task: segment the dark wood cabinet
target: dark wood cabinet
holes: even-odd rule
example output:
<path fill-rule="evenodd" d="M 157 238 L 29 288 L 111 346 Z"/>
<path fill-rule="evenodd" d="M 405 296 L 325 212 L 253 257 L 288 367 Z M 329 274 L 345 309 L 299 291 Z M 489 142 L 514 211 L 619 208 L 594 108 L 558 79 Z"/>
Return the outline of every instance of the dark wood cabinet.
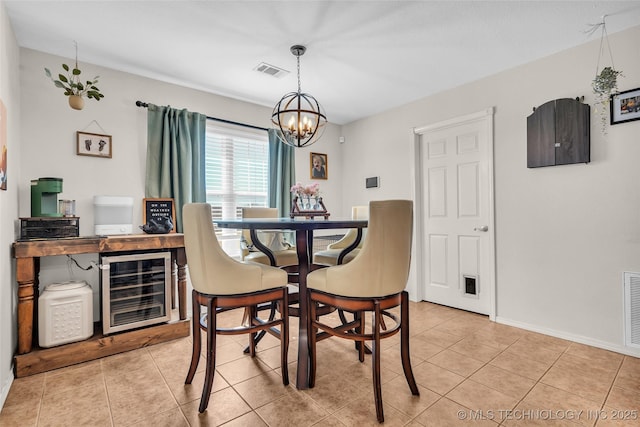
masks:
<path fill-rule="evenodd" d="M 590 107 L 576 99 L 563 98 L 550 101 L 535 109 L 533 113 L 527 118 L 527 167 L 532 168 L 538 167 L 590 162 Z"/>

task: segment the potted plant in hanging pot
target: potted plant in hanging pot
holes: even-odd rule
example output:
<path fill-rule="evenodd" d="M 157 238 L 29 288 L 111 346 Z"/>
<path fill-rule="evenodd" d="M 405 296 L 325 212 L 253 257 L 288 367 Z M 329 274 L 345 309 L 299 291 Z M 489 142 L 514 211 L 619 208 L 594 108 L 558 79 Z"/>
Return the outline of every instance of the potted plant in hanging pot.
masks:
<path fill-rule="evenodd" d="M 621 71 L 616 70 L 612 67 L 607 66 L 603 68 L 601 72 L 597 74 L 592 83 L 592 87 L 599 107 L 596 107 L 596 111 L 600 113 L 602 129 L 603 133 L 606 133 L 606 129 L 608 114 L 608 105 L 611 95 L 618 92 L 617 81 L 618 76 L 623 76 Z"/>
<path fill-rule="evenodd" d="M 53 81 L 55 86 L 64 89 L 64 95 L 69 96 L 69 104 L 73 109 L 80 110 L 84 107 L 84 98 L 85 94 L 90 99 L 94 99 L 97 101 L 104 97 L 96 85 L 98 81 L 99 76 L 94 77 L 92 80 L 87 80 L 84 84 L 80 79 L 81 72 L 76 61 L 75 67 L 73 68 L 66 64 L 62 64 L 62 67 L 67 74 L 58 73 L 58 79 L 54 79 L 50 70 L 45 67 L 45 74 Z"/>

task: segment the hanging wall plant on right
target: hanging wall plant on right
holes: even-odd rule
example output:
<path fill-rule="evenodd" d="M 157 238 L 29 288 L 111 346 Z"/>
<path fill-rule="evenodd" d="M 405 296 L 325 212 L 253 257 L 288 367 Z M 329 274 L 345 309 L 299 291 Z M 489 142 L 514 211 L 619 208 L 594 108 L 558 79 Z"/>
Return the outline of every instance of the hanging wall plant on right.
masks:
<path fill-rule="evenodd" d="M 593 80 L 592 85 L 598 106 L 596 106 L 596 110 L 600 115 L 602 129 L 602 133 L 606 133 L 607 121 L 609 117 L 609 104 L 611 96 L 618 92 L 617 81 L 618 76 L 623 76 L 621 71 L 616 70 L 611 67 L 604 67 L 600 73 L 596 75 L 595 79 Z"/>
<path fill-rule="evenodd" d="M 613 64 L 613 58 L 606 29 L 605 15 L 600 23 L 592 25 L 592 29 L 588 32 L 591 34 L 599 28 L 602 28 L 601 36 L 598 60 L 596 70 L 596 76 L 592 82 L 592 86 L 596 99 L 595 112 L 600 114 L 601 129 L 603 134 L 606 134 L 609 115 L 609 103 L 612 95 L 616 94 L 618 91 L 617 81 L 618 77 L 623 77 L 622 71 L 616 70 Z M 611 64 L 610 66 L 604 66 L 600 71 L 600 61 L 604 52 L 605 46 L 608 51 Z"/>

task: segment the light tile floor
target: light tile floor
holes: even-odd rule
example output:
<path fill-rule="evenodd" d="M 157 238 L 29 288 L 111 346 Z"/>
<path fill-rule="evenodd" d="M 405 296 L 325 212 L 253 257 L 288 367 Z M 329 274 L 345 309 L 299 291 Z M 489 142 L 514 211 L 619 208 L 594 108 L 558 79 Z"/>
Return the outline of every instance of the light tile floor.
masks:
<path fill-rule="evenodd" d="M 217 353 L 218 367 L 208 411 L 197 414 L 205 363 L 202 357 L 193 385 L 183 385 L 190 359 L 191 339 L 185 338 L 50 372 L 14 380 L 0 417 L 0 426 L 213 426 L 358 426 L 377 425 L 372 390 L 370 357 L 360 364 L 352 342 L 333 338 L 318 343 L 318 374 L 315 388 L 302 391 L 295 389 L 295 359 L 297 344 L 296 318 L 292 318 L 289 374 L 293 384 L 282 386 L 279 367 L 279 340 L 269 336 L 260 345 L 255 359 L 242 353 L 247 336 L 219 336 Z M 401 368 L 398 335 L 383 341 L 382 370 L 385 426 L 529 426 L 542 425 L 565 426 L 640 426 L 640 359 L 627 356 L 491 322 L 486 317 L 433 304 L 423 302 L 410 304 L 412 366 L 421 393 L 418 398 L 411 395 Z M 222 323 L 238 322 L 241 312 L 224 313 Z"/>

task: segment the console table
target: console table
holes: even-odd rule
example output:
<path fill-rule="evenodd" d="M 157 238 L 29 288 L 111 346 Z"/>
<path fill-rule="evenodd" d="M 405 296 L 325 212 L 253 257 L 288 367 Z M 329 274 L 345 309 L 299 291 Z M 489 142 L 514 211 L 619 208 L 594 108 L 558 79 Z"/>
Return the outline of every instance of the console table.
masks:
<path fill-rule="evenodd" d="M 178 233 L 168 234 L 144 234 L 134 235 L 81 237 L 19 241 L 13 243 L 12 254 L 16 261 L 16 279 L 18 283 L 18 305 L 17 309 L 18 341 L 17 353 L 14 359 L 16 377 L 25 376 L 82 362 L 189 335 L 190 331 L 187 317 L 186 294 L 186 260 L 183 235 Z M 93 253 L 97 254 L 156 250 L 170 250 L 172 258 L 172 308 L 175 308 L 175 284 L 177 279 L 179 321 L 121 333 L 103 337 L 99 332 L 88 340 L 45 349 L 33 349 L 33 344 L 38 341 L 37 320 L 38 281 L 40 257 Z"/>

